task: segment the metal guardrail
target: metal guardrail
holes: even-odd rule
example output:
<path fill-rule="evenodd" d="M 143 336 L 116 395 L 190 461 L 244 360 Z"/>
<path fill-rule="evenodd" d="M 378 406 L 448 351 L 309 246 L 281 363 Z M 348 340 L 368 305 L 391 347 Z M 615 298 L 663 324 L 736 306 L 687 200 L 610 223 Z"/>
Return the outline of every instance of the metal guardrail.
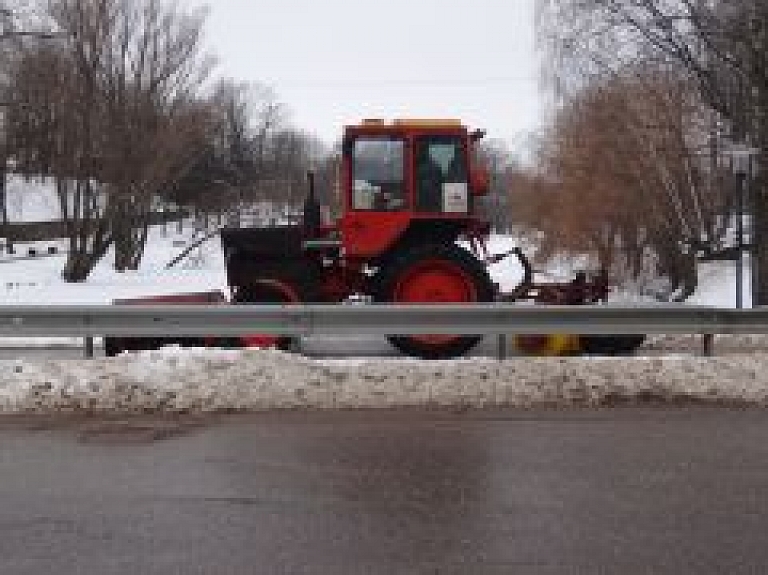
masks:
<path fill-rule="evenodd" d="M 476 305 L 317 305 L 293 306 L 247 305 L 154 305 L 52 306 L 0 306 L 0 337 L 95 336 L 229 336 L 258 333 L 310 336 L 316 335 L 465 334 L 491 335 L 553 333 L 606 334 L 705 334 L 768 333 L 768 308 L 741 310 L 675 305 L 656 305 L 636 307 L 612 306 L 529 306 L 509 304 L 480 304 Z"/>
<path fill-rule="evenodd" d="M 591 335 L 670 334 L 702 334 L 703 355 L 712 355 L 714 334 L 749 334 L 768 333 L 768 308 L 744 310 L 676 305 L 625 306 L 531 306 L 508 304 L 479 304 L 473 305 L 336 305 L 275 306 L 271 305 L 117 305 L 85 306 L 0 306 L 0 337 L 83 337 L 86 357 L 93 357 L 95 336 L 232 336 L 258 333 L 301 336 L 328 335 L 346 336 L 364 335 L 473 334 L 498 337 L 497 354 L 500 360 L 506 357 L 506 336 L 512 334 L 568 333 Z"/>

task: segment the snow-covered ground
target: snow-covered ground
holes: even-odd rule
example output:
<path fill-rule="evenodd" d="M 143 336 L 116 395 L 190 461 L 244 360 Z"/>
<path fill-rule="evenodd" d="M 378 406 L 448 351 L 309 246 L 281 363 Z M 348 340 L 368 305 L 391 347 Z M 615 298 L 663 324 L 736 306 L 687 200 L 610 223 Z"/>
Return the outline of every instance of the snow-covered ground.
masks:
<path fill-rule="evenodd" d="M 736 262 L 728 261 L 712 262 L 700 264 L 699 271 L 699 285 L 695 294 L 690 298 L 689 303 L 696 305 L 705 305 L 730 308 L 736 307 L 736 292 L 737 266 Z M 742 270 L 743 286 L 743 307 L 749 308 L 752 304 L 751 275 L 749 257 L 744 257 Z"/>
<path fill-rule="evenodd" d="M 54 221 L 60 219 L 61 213 L 54 184 L 48 179 L 37 178 L 29 179 L 16 175 L 7 176 L 6 185 L 6 202 L 9 221 L 14 222 L 31 222 Z"/>
<path fill-rule="evenodd" d="M 223 258 L 218 238 L 213 238 L 194 250 L 188 258 L 170 270 L 164 267 L 179 254 L 193 237 L 191 224 L 186 227 L 186 233 L 177 234 L 170 224 L 165 235 L 161 225 L 152 229 L 146 254 L 139 271 L 118 273 L 112 268 L 113 256 L 112 251 L 98 264 L 87 281 L 81 284 L 66 283 L 61 278 L 61 273 L 67 254 L 0 263 L 0 304 L 23 305 L 109 304 L 113 299 L 165 294 L 226 289 L 226 280 Z"/>
<path fill-rule="evenodd" d="M 176 226 L 169 225 L 164 232 L 162 225 L 152 229 L 145 258 L 138 272 L 116 273 L 112 267 L 113 253 L 109 253 L 95 268 L 87 282 L 75 285 L 61 280 L 61 271 L 66 260 L 66 253 L 51 256 L 0 261 L 0 305 L 106 305 L 117 299 L 185 292 L 226 291 L 227 283 L 220 243 L 215 237 L 194 250 L 187 259 L 167 271 L 165 268 L 195 236 L 192 224 L 188 222 L 182 234 L 176 233 Z M 77 338 L 2 338 L 1 345 L 82 345 Z M 25 253 L 27 244 L 18 244 L 16 252 Z"/>

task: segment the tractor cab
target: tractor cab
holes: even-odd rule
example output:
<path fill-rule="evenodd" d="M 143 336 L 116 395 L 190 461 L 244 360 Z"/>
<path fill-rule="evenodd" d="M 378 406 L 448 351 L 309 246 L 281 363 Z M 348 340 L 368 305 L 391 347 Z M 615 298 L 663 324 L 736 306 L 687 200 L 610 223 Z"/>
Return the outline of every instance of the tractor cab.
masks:
<path fill-rule="evenodd" d="M 474 145 L 482 136 L 482 132 L 471 132 L 458 120 L 397 120 L 389 123 L 379 120 L 366 120 L 360 124 L 346 127 L 343 143 L 342 174 L 342 188 L 344 192 L 344 214 L 339 223 L 346 255 L 352 258 L 375 258 L 392 249 L 397 243 L 414 235 L 426 235 L 434 240 L 453 241 L 469 229 L 476 229 L 479 221 L 474 217 L 475 197 L 487 193 L 487 174 L 475 165 Z"/>

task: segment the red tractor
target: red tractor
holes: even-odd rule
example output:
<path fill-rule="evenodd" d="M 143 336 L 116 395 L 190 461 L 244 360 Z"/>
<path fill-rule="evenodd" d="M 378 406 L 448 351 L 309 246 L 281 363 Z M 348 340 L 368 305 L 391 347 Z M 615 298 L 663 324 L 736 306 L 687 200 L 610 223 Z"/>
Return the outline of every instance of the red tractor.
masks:
<path fill-rule="evenodd" d="M 470 131 L 461 122 L 452 120 L 368 120 L 345 129 L 340 178 L 343 214 L 333 226 L 320 223 L 320 210 L 315 199 L 312 178 L 302 225 L 267 228 L 224 229 L 220 231 L 233 303 L 339 303 L 357 295 L 381 303 L 413 304 L 422 303 L 469 303 L 532 299 L 544 303 L 588 303 L 603 300 L 608 291 L 604 281 L 589 282 L 582 274 L 572 283 L 537 285 L 532 282 L 532 269 L 520 250 L 491 257 L 485 248 L 491 225 L 477 215 L 477 199 L 488 192 L 488 173 L 478 165 L 474 150 L 484 132 Z M 465 354 L 482 338 L 470 335 L 391 336 L 388 340 L 405 354 L 429 359 L 450 358 Z M 513 294 L 498 294 L 486 265 L 514 254 L 521 260 L 526 276 Z M 554 339 L 548 335 L 541 338 L 518 338 L 525 351 L 565 353 L 582 350 L 587 339 L 597 346 L 600 338 Z M 285 339 L 256 336 L 243 340 L 251 345 L 284 344 Z"/>
<path fill-rule="evenodd" d="M 332 225 L 322 224 L 312 178 L 301 225 L 260 228 L 224 229 L 220 232 L 232 304 L 263 304 L 340 303 L 351 298 L 363 298 L 374 302 L 405 304 L 434 303 L 473 303 L 527 299 L 548 304 L 582 304 L 602 301 L 609 291 L 603 276 L 591 281 L 582 273 L 569 283 L 534 284 L 532 266 L 518 248 L 506 254 L 489 255 L 486 247 L 491 225 L 478 215 L 478 199 L 489 191 L 488 173 L 476 163 L 476 144 L 484 135 L 482 131 L 469 131 L 461 122 L 453 120 L 368 120 L 345 129 L 339 186 L 343 205 L 341 218 Z M 638 345 L 642 337 L 549 335 L 517 337 L 518 348 L 532 354 L 555 354 L 629 351 Z M 474 335 L 392 335 L 388 340 L 406 355 L 432 359 L 451 358 L 465 354 L 482 338 Z M 499 293 L 486 267 L 513 255 L 519 259 L 525 273 L 521 283 L 512 293 Z M 256 335 L 236 339 L 235 345 L 289 347 L 290 338 Z M 110 354 L 143 347 L 136 339 L 108 340 Z M 191 303 L 187 294 L 178 303 Z M 152 303 L 151 298 L 130 303 Z M 208 303 L 211 297 L 201 298 L 199 303 Z"/>

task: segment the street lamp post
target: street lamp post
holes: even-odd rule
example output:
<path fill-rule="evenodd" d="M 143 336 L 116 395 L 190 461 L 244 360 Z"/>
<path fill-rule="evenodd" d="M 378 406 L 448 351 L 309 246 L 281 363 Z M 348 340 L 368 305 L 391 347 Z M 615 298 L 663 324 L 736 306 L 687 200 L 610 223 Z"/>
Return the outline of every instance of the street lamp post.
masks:
<path fill-rule="evenodd" d="M 744 231 L 744 220 L 747 210 L 747 206 L 750 206 L 749 212 L 750 220 L 750 243 L 754 244 L 754 216 L 751 204 L 751 187 L 753 159 L 758 150 L 745 146 L 734 146 L 728 152 L 734 159 L 734 169 L 741 177 L 741 183 L 739 187 L 737 229 L 737 255 L 736 264 L 735 293 L 736 309 L 744 308 Z M 751 249 L 750 266 L 752 280 L 750 287 L 752 294 L 754 294 L 756 271 L 754 249 Z"/>
<path fill-rule="evenodd" d="M 736 269 L 736 309 L 743 309 L 743 303 L 744 281 L 743 277 L 744 271 L 744 217 L 745 197 L 748 185 L 748 178 L 746 173 L 741 173 L 741 184 L 739 188 L 739 202 L 737 226 L 737 244 L 738 248 L 737 252 Z"/>

